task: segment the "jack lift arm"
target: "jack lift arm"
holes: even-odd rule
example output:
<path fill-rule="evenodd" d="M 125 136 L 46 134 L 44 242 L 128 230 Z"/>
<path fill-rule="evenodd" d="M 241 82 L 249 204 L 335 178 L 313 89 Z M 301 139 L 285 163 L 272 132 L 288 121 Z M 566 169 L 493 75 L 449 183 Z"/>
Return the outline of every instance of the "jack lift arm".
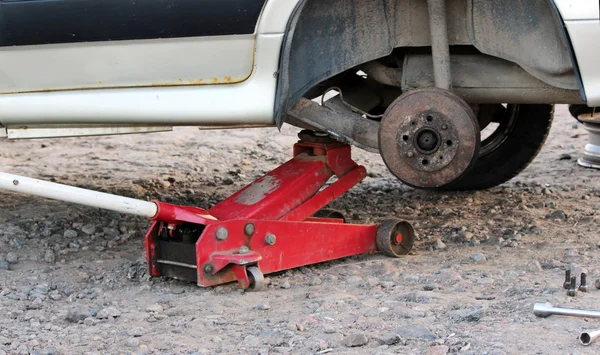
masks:
<path fill-rule="evenodd" d="M 213 286 L 237 280 L 243 289 L 260 289 L 264 284 L 264 274 L 359 254 L 378 251 L 394 258 L 409 253 L 414 241 L 414 230 L 408 222 L 395 219 L 385 221 L 380 226 L 348 224 L 339 214 L 325 212 L 322 208 L 367 177 L 366 170 L 351 159 L 350 146 L 330 139 L 302 132 L 301 139 L 294 147 L 292 159 L 208 210 L 194 207 L 179 206 L 157 201 L 142 201 L 0 172 L 0 188 L 28 194 L 146 217 L 153 222 L 145 237 L 145 244 L 149 273 L 153 276 L 166 276 L 195 282 L 200 286 Z M 326 186 L 327 182 L 335 176 L 338 180 Z"/>

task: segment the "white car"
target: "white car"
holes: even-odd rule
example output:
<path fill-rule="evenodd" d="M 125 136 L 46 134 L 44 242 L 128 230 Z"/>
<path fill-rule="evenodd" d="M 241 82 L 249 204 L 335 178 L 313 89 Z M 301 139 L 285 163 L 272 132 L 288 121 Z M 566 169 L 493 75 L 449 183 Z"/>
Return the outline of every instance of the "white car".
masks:
<path fill-rule="evenodd" d="M 551 124 L 554 104 L 571 104 L 575 113 L 600 105 L 599 5 L 597 0 L 123 0 L 5 0 L 0 8 L 0 133 L 12 139 L 115 134 L 160 131 L 175 126 L 197 126 L 206 128 L 280 126 L 285 122 L 304 128 L 326 132 L 332 137 L 382 155 L 391 172 L 404 182 L 417 188 L 484 189 L 505 182 L 525 168 L 543 145 Z"/>

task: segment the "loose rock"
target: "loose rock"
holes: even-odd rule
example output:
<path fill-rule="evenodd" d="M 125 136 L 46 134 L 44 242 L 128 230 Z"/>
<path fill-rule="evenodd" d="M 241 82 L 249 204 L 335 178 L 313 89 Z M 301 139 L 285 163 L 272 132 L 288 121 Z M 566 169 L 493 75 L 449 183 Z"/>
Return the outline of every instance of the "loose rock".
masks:
<path fill-rule="evenodd" d="M 402 338 L 407 339 L 416 339 L 427 340 L 432 341 L 438 338 L 426 328 L 420 327 L 413 325 L 407 325 L 400 328 L 395 332 Z"/>
<path fill-rule="evenodd" d="M 39 351 L 39 354 L 42 355 L 59 355 L 62 353 L 56 349 L 52 347 L 48 347 Z"/>
<path fill-rule="evenodd" d="M 86 224 L 88 225 L 85 225 L 81 228 L 82 232 L 88 235 L 92 235 L 95 234 L 96 230 L 96 229 L 95 225 L 91 224 Z"/>
<path fill-rule="evenodd" d="M 133 337 L 135 338 L 128 338 L 125 343 L 127 347 L 135 347 L 139 346 L 140 341 L 139 338 Z"/>
<path fill-rule="evenodd" d="M 11 264 L 16 264 L 18 261 L 18 256 L 17 254 L 13 252 L 8 252 L 6 256 L 6 261 Z"/>
<path fill-rule="evenodd" d="M 481 264 L 486 262 L 487 260 L 486 256 L 482 253 L 475 253 L 471 258 L 475 264 Z"/>
<path fill-rule="evenodd" d="M 133 337 L 140 337 L 145 334 L 145 329 L 142 327 L 136 327 L 129 330 L 128 335 L 132 336 Z"/>
<path fill-rule="evenodd" d="M 394 314 L 399 318 L 404 318 L 408 319 L 417 318 L 422 318 L 426 316 L 425 312 L 417 311 L 411 309 L 405 308 L 398 308 L 393 311 Z"/>
<path fill-rule="evenodd" d="M 427 355 L 446 355 L 449 351 L 449 347 L 445 345 L 439 345 L 431 347 L 430 347 L 427 352 Z"/>
<path fill-rule="evenodd" d="M 68 312 L 66 318 L 67 321 L 75 323 L 82 321 L 86 318 L 92 315 L 92 312 L 90 308 L 80 305 L 73 305 L 68 308 Z"/>
<path fill-rule="evenodd" d="M 64 232 L 64 237 L 70 239 L 76 238 L 78 234 L 77 233 L 75 230 L 69 229 Z"/>
<path fill-rule="evenodd" d="M 368 277 L 367 280 L 366 284 L 371 288 L 376 286 L 380 284 L 380 282 L 378 278 L 374 277 Z"/>
<path fill-rule="evenodd" d="M 439 250 L 444 249 L 446 248 L 446 244 L 443 243 L 441 239 L 438 238 L 435 243 L 434 248 L 434 249 Z"/>
<path fill-rule="evenodd" d="M 252 309 L 257 310 L 269 310 L 271 307 L 269 305 L 265 304 L 258 304 L 260 305 L 253 306 Z"/>
<path fill-rule="evenodd" d="M 407 302 L 420 303 L 428 303 L 431 297 L 430 297 L 428 293 L 423 292 L 419 291 L 415 291 L 401 296 L 398 298 Z"/>
<path fill-rule="evenodd" d="M 525 268 L 526 270 L 527 271 L 531 273 L 536 273 L 542 271 L 542 267 L 538 261 L 536 260 L 526 264 Z"/>
<path fill-rule="evenodd" d="M 49 249 L 47 249 L 44 251 L 43 260 L 47 263 L 54 264 L 56 260 L 55 254 L 53 250 Z"/>
<path fill-rule="evenodd" d="M 99 321 L 98 320 L 91 317 L 88 317 L 84 319 L 83 323 L 88 326 L 92 326 L 96 325 Z"/>
<path fill-rule="evenodd" d="M 564 263 L 554 259 L 546 259 L 540 261 L 540 266 L 544 269 L 549 269 L 560 268 L 564 266 Z"/>
<path fill-rule="evenodd" d="M 335 327 L 331 325 L 324 325 L 323 328 L 323 332 L 326 334 L 332 334 L 337 332 L 337 331 Z"/>
<path fill-rule="evenodd" d="M 146 308 L 146 312 L 153 313 L 162 313 L 163 311 L 163 307 L 159 304 L 154 304 L 152 305 L 151 305 Z"/>
<path fill-rule="evenodd" d="M 453 284 L 458 281 L 462 280 L 462 277 L 460 273 L 456 271 L 452 270 L 443 270 L 438 274 L 436 278 L 443 283 L 448 284 Z"/>
<path fill-rule="evenodd" d="M 570 154 L 568 154 L 564 153 L 559 156 L 559 160 L 571 160 L 572 158 Z"/>
<path fill-rule="evenodd" d="M 353 334 L 346 336 L 342 341 L 343 344 L 348 347 L 357 347 L 366 345 L 369 341 L 368 337 L 366 335 L 362 334 Z"/>
<path fill-rule="evenodd" d="M 483 315 L 483 309 L 479 308 L 477 309 L 462 309 L 456 310 L 449 312 L 450 318 L 457 322 L 478 322 Z"/>
<path fill-rule="evenodd" d="M 322 280 L 319 277 L 315 276 L 314 277 L 313 276 L 309 282 L 309 285 L 312 286 L 317 286 L 322 284 Z"/>
<path fill-rule="evenodd" d="M 118 236 L 120 234 L 118 230 L 114 228 L 104 227 L 103 230 L 103 232 L 106 236 L 111 237 L 113 238 Z"/>
<path fill-rule="evenodd" d="M 119 310 L 114 307 L 108 307 L 103 309 L 98 312 L 97 317 L 99 319 L 106 319 L 119 317 L 122 314 Z"/>
<path fill-rule="evenodd" d="M 463 232 L 462 235 L 463 241 L 468 242 L 472 240 L 474 236 L 474 234 L 470 232 Z"/>
<path fill-rule="evenodd" d="M 547 219 L 550 219 L 563 220 L 567 218 L 566 214 L 561 210 L 557 210 L 547 215 L 546 216 Z"/>
<path fill-rule="evenodd" d="M 48 295 L 52 300 L 57 301 L 61 299 L 62 297 L 61 293 L 57 290 L 52 290 Z"/>
<path fill-rule="evenodd" d="M 352 285 L 353 283 L 354 285 L 359 283 L 363 280 L 360 277 L 353 275 L 348 277 L 347 276 L 346 281 L 347 283 Z"/>
<path fill-rule="evenodd" d="M 377 339 L 381 345 L 393 345 L 399 343 L 401 339 L 397 334 L 386 334 L 379 336 Z"/>

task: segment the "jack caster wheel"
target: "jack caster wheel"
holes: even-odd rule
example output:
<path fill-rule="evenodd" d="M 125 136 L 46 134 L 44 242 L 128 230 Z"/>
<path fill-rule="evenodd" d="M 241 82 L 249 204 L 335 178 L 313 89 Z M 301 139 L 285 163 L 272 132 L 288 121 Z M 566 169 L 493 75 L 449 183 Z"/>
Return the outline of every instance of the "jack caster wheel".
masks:
<path fill-rule="evenodd" d="M 259 291 L 264 288 L 265 284 L 264 276 L 263 274 L 258 267 L 253 266 L 251 267 L 247 267 L 247 272 L 249 280 L 249 285 L 248 290 L 253 291 Z"/>
<path fill-rule="evenodd" d="M 391 219 L 383 222 L 378 228 L 376 235 L 376 241 L 377 249 L 382 253 L 387 256 L 396 258 L 409 253 L 413 246 L 415 238 L 414 230 L 410 223 L 397 219 Z"/>
<path fill-rule="evenodd" d="M 342 213 L 342 212 L 336 210 L 330 209 L 322 209 L 314 213 L 313 217 L 322 218 L 330 218 L 341 219 L 345 222 L 347 221 Z"/>

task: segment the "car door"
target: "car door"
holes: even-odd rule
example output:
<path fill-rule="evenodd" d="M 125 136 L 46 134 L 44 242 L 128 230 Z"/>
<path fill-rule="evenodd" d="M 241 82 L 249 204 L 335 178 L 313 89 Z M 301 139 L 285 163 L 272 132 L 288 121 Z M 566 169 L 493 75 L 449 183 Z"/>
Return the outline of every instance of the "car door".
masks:
<path fill-rule="evenodd" d="M 248 78 L 252 71 L 256 27 L 259 16 L 266 0 L 2 0 L 0 6 L 0 94 L 97 88 L 204 85 L 240 82 Z"/>

